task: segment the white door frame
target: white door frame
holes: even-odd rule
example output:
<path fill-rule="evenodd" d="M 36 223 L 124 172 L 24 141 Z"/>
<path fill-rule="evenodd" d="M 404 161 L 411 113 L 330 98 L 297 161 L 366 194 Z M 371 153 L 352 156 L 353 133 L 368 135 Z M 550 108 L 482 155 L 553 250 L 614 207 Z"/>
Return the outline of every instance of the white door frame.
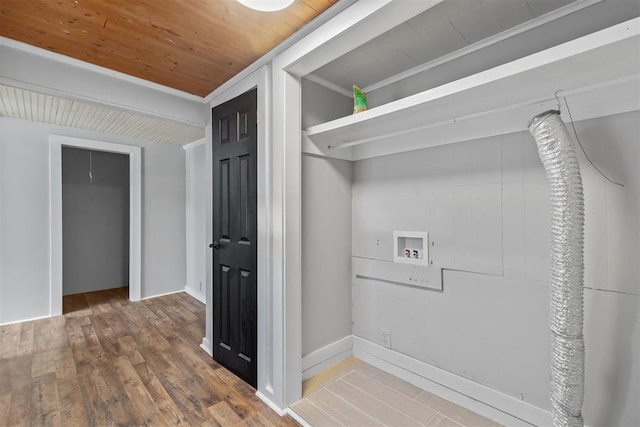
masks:
<path fill-rule="evenodd" d="M 130 187 L 129 194 L 130 199 L 129 226 L 129 297 L 131 301 L 139 301 L 141 297 L 141 154 L 141 147 L 56 135 L 49 136 L 50 149 L 50 316 L 62 315 L 63 272 L 62 205 L 62 146 L 71 147 L 123 154 L 127 154 L 129 158 Z"/>

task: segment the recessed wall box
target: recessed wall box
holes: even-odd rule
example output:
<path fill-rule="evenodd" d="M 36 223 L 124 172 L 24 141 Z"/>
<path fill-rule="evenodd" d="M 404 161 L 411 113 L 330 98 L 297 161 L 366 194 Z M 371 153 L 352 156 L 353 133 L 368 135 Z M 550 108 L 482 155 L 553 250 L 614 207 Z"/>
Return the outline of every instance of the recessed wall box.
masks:
<path fill-rule="evenodd" d="M 423 265 L 429 265 L 428 242 L 428 232 L 400 231 L 394 231 L 393 234 L 394 252 L 393 260 L 397 263 L 403 263 Z"/>

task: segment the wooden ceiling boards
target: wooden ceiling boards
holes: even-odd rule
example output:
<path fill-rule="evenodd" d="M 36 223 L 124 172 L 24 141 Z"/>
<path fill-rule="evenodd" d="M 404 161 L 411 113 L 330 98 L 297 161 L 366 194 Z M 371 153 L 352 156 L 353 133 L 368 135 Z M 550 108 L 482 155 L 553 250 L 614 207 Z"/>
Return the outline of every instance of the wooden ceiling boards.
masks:
<path fill-rule="evenodd" d="M 199 96 L 205 96 L 280 43 L 338 0 L 295 0 L 294 4 L 282 11 L 269 13 L 254 11 L 243 6 L 234 0 L 3 0 L 0 4 L 0 35 L 12 39 Z"/>

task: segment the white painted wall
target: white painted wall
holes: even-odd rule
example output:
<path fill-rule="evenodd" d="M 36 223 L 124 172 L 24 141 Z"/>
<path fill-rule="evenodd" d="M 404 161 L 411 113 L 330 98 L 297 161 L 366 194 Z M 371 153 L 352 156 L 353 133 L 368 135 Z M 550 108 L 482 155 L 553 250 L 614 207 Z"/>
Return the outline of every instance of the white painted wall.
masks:
<path fill-rule="evenodd" d="M 318 158 L 313 156 L 303 155 L 302 160 L 302 332 L 302 357 L 351 335 L 351 193 L 352 163 L 343 160 Z"/>
<path fill-rule="evenodd" d="M 187 278 L 186 291 L 201 301 L 205 303 L 206 285 L 206 258 L 210 252 L 207 245 L 206 237 L 206 223 L 207 219 L 206 212 L 207 190 L 206 148 L 203 140 L 202 141 L 185 146 L 186 168 L 186 258 Z"/>
<path fill-rule="evenodd" d="M 311 353 L 351 335 L 351 200 L 352 162 L 303 154 L 301 168 L 302 192 L 301 208 L 302 226 L 302 286 L 302 359 Z M 353 100 L 303 78 L 302 83 L 302 129 L 351 113 L 353 107 Z"/>
<path fill-rule="evenodd" d="M 457 271 L 444 270 L 444 292 L 440 293 L 371 279 L 357 278 L 353 287 L 353 335 L 380 345 L 379 327 L 391 329 L 391 349 L 549 411 L 548 393 L 549 381 L 548 298 L 549 201 L 546 180 L 532 136 L 525 132 L 355 162 L 353 193 L 353 256 L 392 260 L 392 230 L 428 231 L 434 245 L 430 249 L 434 265 Z M 640 373 L 637 362 L 640 358 L 640 269 L 638 262 L 640 230 L 637 219 L 640 215 L 640 149 L 637 142 L 640 131 L 640 114 L 636 112 L 577 123 L 579 136 L 595 163 L 615 180 L 625 183 L 624 189 L 604 181 L 583 158 L 581 162 L 585 187 L 586 221 L 585 333 L 587 345 L 587 380 L 584 412 L 586 425 L 636 425 L 640 417 Z"/>
<path fill-rule="evenodd" d="M 312 126 L 352 114 L 353 110 L 353 101 L 352 97 L 348 97 L 306 79 L 301 79 L 301 124 L 302 130 Z"/>
<path fill-rule="evenodd" d="M 183 290 L 186 281 L 185 250 L 185 163 L 184 150 L 179 146 L 165 145 L 68 128 L 0 117 L 0 324 L 49 315 L 49 156 L 49 135 L 53 134 L 99 140 L 143 147 L 142 204 L 142 298 Z"/>

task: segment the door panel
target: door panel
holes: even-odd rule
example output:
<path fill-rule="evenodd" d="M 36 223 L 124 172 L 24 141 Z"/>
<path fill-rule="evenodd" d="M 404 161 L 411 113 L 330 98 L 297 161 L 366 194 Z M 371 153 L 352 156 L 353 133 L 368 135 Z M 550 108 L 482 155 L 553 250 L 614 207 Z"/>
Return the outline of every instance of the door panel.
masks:
<path fill-rule="evenodd" d="M 246 339 L 251 336 L 252 316 L 252 311 L 250 305 L 252 288 L 251 283 L 253 279 L 249 271 L 240 270 L 239 281 L 240 298 L 241 320 L 241 326 L 242 332 L 238 350 L 239 357 L 250 363 L 252 360 L 253 352 L 251 339 Z"/>
<path fill-rule="evenodd" d="M 241 242 L 250 243 L 251 225 L 252 227 L 251 221 L 253 216 L 250 207 L 251 203 L 250 184 L 251 179 L 250 175 L 251 163 L 251 159 L 248 155 L 239 157 L 240 167 L 240 173 L 239 175 L 240 183 L 239 187 L 240 191 L 239 198 L 240 196 L 239 225 L 240 227 L 239 234 Z"/>
<path fill-rule="evenodd" d="M 227 350 L 230 349 L 230 324 L 231 320 L 230 315 L 230 298 L 229 298 L 231 286 L 230 282 L 231 278 L 230 269 L 228 266 L 220 265 L 220 303 L 221 301 L 219 323 L 220 331 L 219 342 L 227 346 Z"/>
<path fill-rule="evenodd" d="M 216 360 L 252 385 L 256 387 L 257 367 L 256 355 L 257 325 L 257 285 L 256 280 L 257 256 L 257 91 L 253 90 L 212 109 L 213 139 L 213 233 L 214 240 L 213 267 L 213 353 Z"/>
<path fill-rule="evenodd" d="M 231 208 L 230 194 L 231 192 L 229 187 L 230 185 L 229 179 L 230 159 L 222 159 L 220 162 L 220 194 L 220 238 L 228 240 L 231 234 L 229 225 L 229 221 Z"/>

